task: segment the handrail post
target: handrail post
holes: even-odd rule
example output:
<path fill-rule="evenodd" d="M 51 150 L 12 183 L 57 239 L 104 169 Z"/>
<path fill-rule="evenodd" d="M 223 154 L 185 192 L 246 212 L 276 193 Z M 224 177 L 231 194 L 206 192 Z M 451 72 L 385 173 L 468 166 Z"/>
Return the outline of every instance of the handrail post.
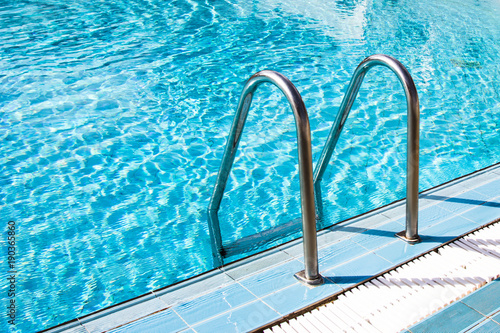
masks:
<path fill-rule="evenodd" d="M 375 66 L 380 65 L 387 67 L 395 73 L 402 85 L 404 89 L 407 101 L 408 124 L 407 125 L 408 136 L 407 141 L 407 173 L 406 218 L 406 230 L 395 235 L 410 243 L 416 243 L 420 241 L 418 234 L 418 185 L 419 163 L 419 119 L 420 115 L 418 94 L 415 85 L 411 76 L 405 67 L 398 61 L 392 57 L 379 54 L 373 55 L 365 59 L 359 64 L 354 73 L 342 102 L 340 108 L 325 145 L 314 173 L 314 183 L 316 199 L 317 214 L 320 219 L 323 215 L 320 182 L 332 155 L 334 149 L 365 76 L 368 71 Z"/>
<path fill-rule="evenodd" d="M 293 111 L 296 126 L 298 146 L 300 189 L 305 267 L 304 271 L 297 273 L 297 278 L 308 285 L 318 285 L 323 283 L 323 279 L 319 273 L 317 247 L 314 189 L 313 184 L 313 175 L 310 128 L 307 110 L 297 89 L 286 77 L 274 71 L 264 70 L 253 75 L 247 82 L 241 95 L 237 110 L 230 132 L 217 178 L 212 197 L 209 204 L 208 211 L 209 230 L 211 239 L 215 266 L 223 266 L 224 249 L 219 225 L 218 212 L 229 175 L 237 150 L 241 136 L 254 93 L 258 86 L 266 82 L 272 83 L 284 93 Z"/>

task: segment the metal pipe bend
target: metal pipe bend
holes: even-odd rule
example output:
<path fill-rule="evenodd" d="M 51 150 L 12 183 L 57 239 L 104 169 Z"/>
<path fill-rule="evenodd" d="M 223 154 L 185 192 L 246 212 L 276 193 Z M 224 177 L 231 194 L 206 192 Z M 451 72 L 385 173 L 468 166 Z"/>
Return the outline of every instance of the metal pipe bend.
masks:
<path fill-rule="evenodd" d="M 235 156 L 254 93 L 261 84 L 268 82 L 278 87 L 285 95 L 292 109 L 295 119 L 298 144 L 300 189 L 302 216 L 302 223 L 304 242 L 305 271 L 305 283 L 316 284 L 322 281 L 318 268 L 315 208 L 310 127 L 307 111 L 299 92 L 289 79 L 277 72 L 269 70 L 264 70 L 253 75 L 246 83 L 242 92 L 225 150 L 208 210 L 209 229 L 213 246 L 214 260 L 217 266 L 222 265 L 224 252 L 219 225 L 218 212 L 224 191 Z"/>
<path fill-rule="evenodd" d="M 407 101 L 407 110 L 408 120 L 407 129 L 408 133 L 407 174 L 407 204 L 406 208 L 407 212 L 406 231 L 397 235 L 411 243 L 419 242 L 418 229 L 418 179 L 419 157 L 419 121 L 420 115 L 418 94 L 413 80 L 410 74 L 404 66 L 397 60 L 389 55 L 377 54 L 366 58 L 359 64 L 354 73 L 342 102 L 338 113 L 318 162 L 314 171 L 314 184 L 316 199 L 317 214 L 320 219 L 323 213 L 322 209 L 321 188 L 320 183 L 324 174 L 344 125 L 348 117 L 351 108 L 355 100 L 366 73 L 372 68 L 378 65 L 385 66 L 395 73 L 403 87 Z"/>
<path fill-rule="evenodd" d="M 408 105 L 408 109 L 413 112 L 419 110 L 419 100 L 417 91 L 413 80 L 410 74 L 406 68 L 396 59 L 390 56 L 382 54 L 377 54 L 368 57 L 361 62 L 358 66 L 353 76 L 356 77 L 358 71 L 362 71 L 365 73 L 375 66 L 380 65 L 389 68 L 398 78 L 403 87 L 407 99 L 407 103 L 413 103 Z"/>

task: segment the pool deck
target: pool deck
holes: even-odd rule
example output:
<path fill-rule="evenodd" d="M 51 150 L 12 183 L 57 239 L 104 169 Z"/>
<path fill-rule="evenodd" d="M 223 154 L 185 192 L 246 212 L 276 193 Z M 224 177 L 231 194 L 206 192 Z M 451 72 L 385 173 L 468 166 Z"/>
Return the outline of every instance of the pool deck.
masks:
<path fill-rule="evenodd" d="M 491 282 L 484 287 L 456 302 L 409 328 L 408 331 L 414 333 L 437 332 L 500 332 L 500 278 Z"/>
<path fill-rule="evenodd" d="M 302 285 L 292 275 L 304 269 L 301 239 L 294 241 L 265 252 L 212 271 L 170 287 L 155 291 L 126 302 L 74 320 L 48 330 L 52 333 L 61 332 L 75 333 L 92 332 L 148 332 L 152 331 L 171 332 L 210 332 L 217 330 L 224 332 L 244 332 L 257 329 L 293 313 L 320 303 L 372 277 L 410 260 L 462 235 L 500 218 L 500 163 L 490 167 L 426 191 L 419 195 L 419 233 L 423 242 L 414 245 L 410 245 L 396 237 L 395 233 L 404 230 L 405 220 L 405 201 L 400 201 L 346 221 L 318 233 L 319 266 L 326 283 L 313 288 Z M 499 287 L 496 294 L 495 299 L 500 297 Z"/>

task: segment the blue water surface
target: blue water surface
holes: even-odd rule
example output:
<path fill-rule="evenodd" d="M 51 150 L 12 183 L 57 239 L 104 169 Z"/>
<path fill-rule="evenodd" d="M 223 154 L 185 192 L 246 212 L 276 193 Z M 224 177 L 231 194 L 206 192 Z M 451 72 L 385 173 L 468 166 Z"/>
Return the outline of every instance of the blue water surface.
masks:
<path fill-rule="evenodd" d="M 74 0 L 0 0 L 0 221 L 3 225 L 0 279 L 7 281 L 7 221 L 16 222 L 16 326 L 10 325 L 4 315 L 0 321 L 0 331 L 28 332 L 44 329 L 213 269 L 206 211 L 238 99 L 246 80 L 258 70 L 271 69 L 283 73 L 295 84 L 302 95 L 310 116 L 314 162 L 318 158 L 351 76 L 358 63 L 371 54 L 384 53 L 399 59 L 413 75 L 421 101 L 421 191 L 500 161 L 500 23 L 500 3 L 496 0 L 434 1 L 384 0 L 293 1 L 269 0 L 246 1 Z M 325 227 L 405 197 L 406 141 L 406 102 L 400 83 L 387 68 L 374 68 L 367 76 L 323 180 L 325 218 L 318 227 Z M 294 117 L 285 99 L 273 86 L 263 85 L 256 93 L 220 212 L 223 242 L 231 242 L 300 217 L 300 201 Z M 0 284 L 1 305 L 10 301 L 7 282 Z M 285 241 L 291 237 L 250 249 L 247 256 Z"/>

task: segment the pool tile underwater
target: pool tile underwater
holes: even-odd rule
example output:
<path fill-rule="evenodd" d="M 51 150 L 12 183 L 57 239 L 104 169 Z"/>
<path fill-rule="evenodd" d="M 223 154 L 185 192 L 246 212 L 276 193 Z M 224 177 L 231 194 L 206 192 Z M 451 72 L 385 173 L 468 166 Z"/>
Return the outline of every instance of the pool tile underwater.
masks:
<path fill-rule="evenodd" d="M 132 315 L 126 310 L 120 309 L 111 317 L 114 327 L 123 325 L 112 332 L 122 332 L 126 327 L 143 332 L 157 324 L 164 330 L 163 322 L 170 317 L 168 329 L 180 331 L 185 330 L 200 332 L 209 330 L 246 331 L 258 328 L 283 316 L 338 293 L 372 276 L 380 273 L 452 239 L 500 217 L 500 199 L 497 188 L 500 175 L 495 173 L 492 177 L 494 185 L 488 184 L 488 172 L 483 171 L 479 173 L 481 181 L 476 183 L 473 175 L 431 190 L 420 196 L 425 203 L 421 207 L 419 221 L 419 233 L 423 241 L 415 245 L 409 245 L 394 236 L 396 232 L 404 230 L 404 201 L 347 221 L 318 232 L 319 263 L 321 273 L 327 281 L 324 285 L 312 288 L 298 283 L 292 275 L 303 269 L 303 246 L 300 240 L 294 241 L 270 251 L 221 268 L 169 288 L 154 292 L 155 300 L 161 303 L 164 310 L 144 317 L 143 313 Z M 468 329 L 474 327 L 479 330 L 479 324 L 486 319 L 479 309 L 460 317 Z M 80 319 L 86 328 L 99 328 L 100 319 L 90 320 L 92 315 Z M 494 322 L 500 322 L 500 314 L 492 313 L 490 319 Z M 446 325 L 444 331 L 454 331 L 459 327 Z M 461 303 L 462 307 L 455 308 L 461 311 L 471 307 Z M 482 324 L 485 329 L 491 326 L 490 322 Z M 113 318 L 121 319 L 122 323 L 116 324 Z M 468 302 L 475 302 L 472 297 Z M 416 329 L 424 327 L 416 325 Z M 500 171 L 500 166 L 494 170 Z M 448 314 L 453 317 L 453 311 Z"/>

